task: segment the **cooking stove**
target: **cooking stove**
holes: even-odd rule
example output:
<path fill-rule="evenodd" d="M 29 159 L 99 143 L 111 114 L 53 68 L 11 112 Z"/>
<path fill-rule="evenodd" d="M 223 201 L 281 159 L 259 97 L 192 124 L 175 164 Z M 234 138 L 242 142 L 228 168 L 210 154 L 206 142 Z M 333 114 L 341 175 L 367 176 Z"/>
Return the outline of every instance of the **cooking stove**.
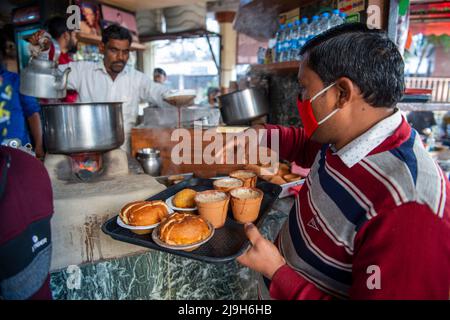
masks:
<path fill-rule="evenodd" d="M 129 157 L 126 152 L 120 149 L 115 149 L 104 153 L 84 153 L 67 155 L 61 154 L 47 154 L 44 161 L 52 183 L 54 203 L 54 214 L 51 222 L 53 250 L 51 268 L 53 270 L 64 268 L 70 265 L 76 265 L 143 252 L 144 248 L 115 241 L 103 234 L 100 229 L 103 222 L 118 214 L 120 210 L 126 203 L 138 200 L 144 200 L 166 188 L 152 177 L 145 174 L 137 161 Z"/>

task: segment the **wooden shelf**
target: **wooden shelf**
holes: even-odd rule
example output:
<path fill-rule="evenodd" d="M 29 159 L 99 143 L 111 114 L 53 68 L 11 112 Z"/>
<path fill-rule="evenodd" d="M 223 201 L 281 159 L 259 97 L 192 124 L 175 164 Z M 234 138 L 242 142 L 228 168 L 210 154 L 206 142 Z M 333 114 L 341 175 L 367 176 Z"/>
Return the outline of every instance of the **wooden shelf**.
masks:
<path fill-rule="evenodd" d="M 290 61 L 288 62 L 284 62 L 268 64 L 259 64 L 251 65 L 252 72 L 253 71 L 267 73 L 297 73 L 299 68 L 299 61 Z"/>
<path fill-rule="evenodd" d="M 77 33 L 77 37 L 79 41 L 84 43 L 98 45 L 101 43 L 101 36 L 88 34 L 84 33 Z M 131 47 L 132 50 L 144 50 L 146 49 L 145 45 L 136 42 L 132 42 Z"/>

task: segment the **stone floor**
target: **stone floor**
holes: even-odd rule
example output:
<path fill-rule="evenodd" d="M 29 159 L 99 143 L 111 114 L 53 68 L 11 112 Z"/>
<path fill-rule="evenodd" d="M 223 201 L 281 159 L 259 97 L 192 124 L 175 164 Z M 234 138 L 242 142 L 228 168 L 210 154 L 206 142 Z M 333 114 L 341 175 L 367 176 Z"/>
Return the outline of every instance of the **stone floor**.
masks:
<path fill-rule="evenodd" d="M 135 256 L 125 257 L 82 266 L 75 270 L 69 269 L 52 273 L 51 278 L 51 287 L 54 299 L 236 299 L 256 299 L 256 274 L 235 262 L 217 265 L 204 263 L 157 251 L 152 250 L 147 253 Z M 288 198 L 277 201 L 263 223 L 262 232 L 268 239 L 274 240 L 293 204 L 293 199 Z"/>

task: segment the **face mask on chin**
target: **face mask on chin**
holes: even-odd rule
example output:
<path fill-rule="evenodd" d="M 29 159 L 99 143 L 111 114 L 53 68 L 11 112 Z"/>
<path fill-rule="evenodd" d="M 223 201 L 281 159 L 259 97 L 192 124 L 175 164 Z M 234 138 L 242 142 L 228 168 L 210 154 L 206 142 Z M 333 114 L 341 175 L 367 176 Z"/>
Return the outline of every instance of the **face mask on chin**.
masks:
<path fill-rule="evenodd" d="M 314 133 L 318 128 L 321 125 L 328 120 L 341 109 L 336 109 L 329 114 L 318 122 L 313 113 L 312 103 L 315 99 L 328 90 L 336 84 L 334 81 L 333 83 L 323 89 L 316 94 L 312 98 L 302 101 L 299 97 L 297 103 L 298 109 L 307 137 L 311 138 Z"/>

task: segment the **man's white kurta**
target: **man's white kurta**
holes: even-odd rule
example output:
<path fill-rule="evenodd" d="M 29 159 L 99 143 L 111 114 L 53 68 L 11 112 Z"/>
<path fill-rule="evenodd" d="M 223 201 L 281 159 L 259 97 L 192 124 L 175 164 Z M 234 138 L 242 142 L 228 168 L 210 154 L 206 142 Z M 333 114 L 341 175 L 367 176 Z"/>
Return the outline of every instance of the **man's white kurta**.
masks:
<path fill-rule="evenodd" d="M 139 108 L 138 106 L 140 102 L 149 102 L 158 106 L 167 106 L 162 97 L 169 89 L 161 84 L 153 82 L 150 78 L 141 72 L 127 66 L 113 81 L 107 72 L 103 62 L 78 61 L 67 64 L 58 66 L 62 70 L 70 66 L 71 70 L 68 77 L 68 89 L 76 90 L 78 94 L 77 102 L 123 102 L 123 113 L 125 137 L 125 142 L 122 148 L 128 151 L 130 150 L 130 140 L 131 128 L 136 124 Z"/>

